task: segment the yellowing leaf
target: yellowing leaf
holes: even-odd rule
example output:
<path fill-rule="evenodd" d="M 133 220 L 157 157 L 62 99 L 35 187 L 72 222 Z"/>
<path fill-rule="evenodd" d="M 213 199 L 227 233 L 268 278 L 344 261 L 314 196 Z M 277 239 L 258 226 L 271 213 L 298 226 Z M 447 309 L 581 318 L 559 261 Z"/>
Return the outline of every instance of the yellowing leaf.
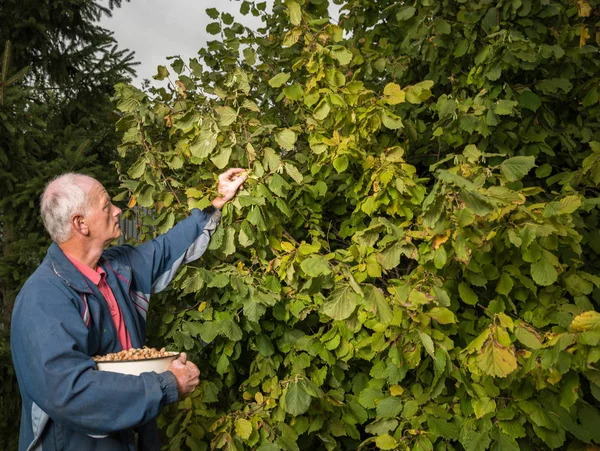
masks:
<path fill-rule="evenodd" d="M 486 374 L 497 377 L 505 377 L 517 369 L 517 360 L 515 356 L 511 351 L 504 347 L 491 341 L 489 341 L 487 345 L 479 356 L 477 362 L 480 369 Z"/>
<path fill-rule="evenodd" d="M 127 206 L 128 208 L 132 208 L 137 204 L 137 200 L 135 195 L 132 195 L 129 201 Z"/>
<path fill-rule="evenodd" d="M 392 385 L 389 390 L 391 395 L 394 396 L 399 396 L 403 394 L 404 393 L 404 389 L 401 386 L 397 385 Z"/>
<path fill-rule="evenodd" d="M 281 245 L 282 249 L 287 252 L 291 252 L 294 251 L 295 247 L 292 243 L 284 241 L 280 243 L 282 244 Z"/>
<path fill-rule="evenodd" d="M 446 231 L 448 232 L 444 235 L 436 235 L 434 239 L 434 249 L 437 249 L 448 240 L 450 235 L 450 231 Z"/>
<path fill-rule="evenodd" d="M 206 308 L 207 304 L 204 300 L 203 302 L 201 302 L 198 308 L 198 312 L 202 312 Z"/>
<path fill-rule="evenodd" d="M 397 83 L 389 83 L 385 86 L 384 91 L 385 99 L 388 104 L 393 105 L 401 103 L 405 101 L 406 94 L 400 87 Z"/>
<path fill-rule="evenodd" d="M 578 15 L 581 17 L 589 17 L 592 9 L 591 5 L 584 0 L 578 0 L 578 6 L 577 4 L 578 10 Z"/>
<path fill-rule="evenodd" d="M 587 311 L 579 315 L 574 318 L 570 326 L 570 330 L 573 332 L 580 332 L 593 331 L 600 330 L 600 313 L 595 311 Z"/>
<path fill-rule="evenodd" d="M 591 37 L 589 33 L 588 27 L 582 24 L 581 26 L 580 35 L 580 47 L 582 47 L 586 44 L 587 40 Z"/>

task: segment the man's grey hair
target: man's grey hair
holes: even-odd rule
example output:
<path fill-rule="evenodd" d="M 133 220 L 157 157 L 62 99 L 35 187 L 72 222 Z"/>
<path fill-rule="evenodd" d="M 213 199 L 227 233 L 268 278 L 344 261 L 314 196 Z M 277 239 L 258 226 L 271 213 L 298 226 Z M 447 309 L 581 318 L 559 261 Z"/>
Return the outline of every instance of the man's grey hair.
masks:
<path fill-rule="evenodd" d="M 57 243 L 62 243 L 68 240 L 72 234 L 71 224 L 72 216 L 78 214 L 83 215 L 88 212 L 89 202 L 89 189 L 86 189 L 86 182 L 89 183 L 93 179 L 87 175 L 76 173 L 66 173 L 51 180 L 47 185 L 41 197 L 41 213 L 44 224 L 52 240 Z"/>

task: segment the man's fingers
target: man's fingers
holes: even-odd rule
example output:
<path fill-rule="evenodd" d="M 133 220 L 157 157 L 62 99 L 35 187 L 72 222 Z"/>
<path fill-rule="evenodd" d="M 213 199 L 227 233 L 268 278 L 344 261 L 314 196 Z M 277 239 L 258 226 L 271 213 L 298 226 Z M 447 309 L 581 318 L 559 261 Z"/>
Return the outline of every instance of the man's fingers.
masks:
<path fill-rule="evenodd" d="M 180 353 L 178 360 L 182 362 L 184 364 L 186 364 L 187 360 L 187 356 L 185 352 L 181 352 L 183 353 Z"/>
<path fill-rule="evenodd" d="M 245 169 L 241 168 L 231 168 L 224 172 L 224 173 L 220 174 L 218 178 L 221 180 L 233 180 L 233 179 L 235 175 L 245 171 Z"/>

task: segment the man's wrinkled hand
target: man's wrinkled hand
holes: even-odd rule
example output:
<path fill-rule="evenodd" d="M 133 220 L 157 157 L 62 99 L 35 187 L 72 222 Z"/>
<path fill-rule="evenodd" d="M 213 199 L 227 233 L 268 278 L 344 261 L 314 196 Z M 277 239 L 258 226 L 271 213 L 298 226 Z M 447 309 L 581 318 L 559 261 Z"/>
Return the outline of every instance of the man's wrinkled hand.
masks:
<path fill-rule="evenodd" d="M 215 208 L 220 209 L 229 201 L 233 198 L 244 182 L 247 178 L 246 170 L 242 168 L 232 168 L 218 176 L 218 185 L 217 189 L 219 194 L 217 198 L 212 201 L 212 204 Z"/>
<path fill-rule="evenodd" d="M 194 363 L 187 361 L 187 357 L 186 353 L 181 353 L 178 358 L 171 363 L 168 370 L 172 372 L 176 377 L 179 395 L 180 398 L 184 397 L 193 392 L 199 383 L 199 377 L 200 373 L 198 368 Z"/>

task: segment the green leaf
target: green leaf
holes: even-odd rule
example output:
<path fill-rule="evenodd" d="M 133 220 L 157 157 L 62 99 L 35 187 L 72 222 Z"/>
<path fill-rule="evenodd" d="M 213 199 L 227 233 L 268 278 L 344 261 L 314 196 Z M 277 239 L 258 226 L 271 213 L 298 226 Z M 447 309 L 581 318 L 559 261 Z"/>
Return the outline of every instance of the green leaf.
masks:
<path fill-rule="evenodd" d="M 303 90 L 301 86 L 297 84 L 292 84 L 294 85 L 287 86 L 283 89 L 284 95 L 291 100 L 298 101 L 302 99 L 304 94 Z"/>
<path fill-rule="evenodd" d="M 344 287 L 335 289 L 331 294 L 328 301 L 323 304 L 322 308 L 322 312 L 335 320 L 343 320 L 349 317 L 354 311 L 358 303 L 358 296 L 351 287 L 348 285 Z"/>
<path fill-rule="evenodd" d="M 312 255 L 301 262 L 301 266 L 302 270 L 310 277 L 318 277 L 322 275 L 327 275 L 331 273 L 331 269 L 329 263 L 323 256 L 319 255 Z"/>
<path fill-rule="evenodd" d="M 290 19 L 291 24 L 294 25 L 300 25 L 302 18 L 301 9 L 298 3 L 294 1 L 292 1 L 288 3 L 288 12 Z"/>
<path fill-rule="evenodd" d="M 396 397 L 388 397 L 381 400 L 377 403 L 377 408 L 376 410 L 377 414 L 377 418 L 395 418 L 401 413 L 403 406 L 401 399 Z"/>
<path fill-rule="evenodd" d="M 285 167 L 286 172 L 296 183 L 301 184 L 303 180 L 303 176 L 302 175 L 296 167 L 289 163 L 285 163 L 284 167 Z"/>
<path fill-rule="evenodd" d="M 458 427 L 454 424 L 450 422 L 432 416 L 428 416 L 427 421 L 429 427 L 429 431 L 432 435 L 449 439 L 457 440 L 459 436 L 459 432 Z"/>
<path fill-rule="evenodd" d="M 514 282 L 511 276 L 507 272 L 503 272 L 500 276 L 498 283 L 496 286 L 496 292 L 502 295 L 508 296 L 508 295 L 513 288 Z"/>
<path fill-rule="evenodd" d="M 235 252 L 236 248 L 235 243 L 235 231 L 232 227 L 228 227 L 224 229 L 225 235 L 223 241 L 222 251 L 225 256 L 231 255 Z"/>
<path fill-rule="evenodd" d="M 294 416 L 301 415 L 308 411 L 311 403 L 311 396 L 306 392 L 304 384 L 301 382 L 293 382 L 289 384 L 287 392 L 285 396 L 285 411 Z"/>
<path fill-rule="evenodd" d="M 225 127 L 230 125 L 236 121 L 237 117 L 237 112 L 233 108 L 224 106 L 220 106 L 215 108 L 215 110 L 219 116 L 219 120 L 218 122 L 219 126 Z"/>
<path fill-rule="evenodd" d="M 445 246 L 440 246 L 435 252 L 434 260 L 434 264 L 437 269 L 441 269 L 446 265 L 447 261 L 447 253 L 444 247 Z"/>
<path fill-rule="evenodd" d="M 252 67 L 256 62 L 256 53 L 253 48 L 248 47 L 243 50 L 243 52 L 244 58 L 247 64 L 251 65 Z"/>
<path fill-rule="evenodd" d="M 572 89 L 573 85 L 568 79 L 564 78 L 553 78 L 551 79 L 543 80 L 537 83 L 536 88 L 543 92 L 545 94 L 556 94 L 560 89 L 566 94 Z"/>
<path fill-rule="evenodd" d="M 461 299 L 467 304 L 472 305 L 476 305 L 479 299 L 476 293 L 472 289 L 469 285 L 462 281 L 459 285 L 459 294 Z"/>
<path fill-rule="evenodd" d="M 549 260 L 545 258 L 541 258 L 540 260 L 536 262 L 531 264 L 531 276 L 535 283 L 541 286 L 548 286 L 553 284 L 557 281 L 558 275 L 557 271 Z"/>
<path fill-rule="evenodd" d="M 513 438 L 521 438 L 526 436 L 526 432 L 525 429 L 518 420 L 512 420 L 510 421 L 498 421 L 498 425 L 502 432 L 507 435 Z"/>
<path fill-rule="evenodd" d="M 248 320 L 256 323 L 264 315 L 266 311 L 266 307 L 254 299 L 252 299 L 244 303 L 243 311 L 244 315 Z"/>
<path fill-rule="evenodd" d="M 507 181 L 511 182 L 522 179 L 535 165 L 535 157 L 531 156 L 518 156 L 504 160 L 500 166 L 500 171 Z"/>
<path fill-rule="evenodd" d="M 348 168 L 349 162 L 347 155 L 341 155 L 341 156 L 333 160 L 333 165 L 335 169 L 338 173 L 342 173 L 343 172 Z"/>
<path fill-rule="evenodd" d="M 490 341 L 481 354 L 479 355 L 477 360 L 478 366 L 483 372 L 491 376 L 500 377 L 505 377 L 517 369 L 517 360 L 514 354 L 504 347 L 497 343 Z"/>
<path fill-rule="evenodd" d="M 271 341 L 268 337 L 262 334 L 257 337 L 256 345 L 258 350 L 261 355 L 265 357 L 269 357 L 274 354 L 275 349 Z"/>
<path fill-rule="evenodd" d="M 154 79 L 159 80 L 163 80 L 169 76 L 169 72 L 167 68 L 163 65 L 159 65 L 157 68 L 157 74 L 153 76 Z"/>
<path fill-rule="evenodd" d="M 206 321 L 200 324 L 199 329 L 200 336 L 203 341 L 207 343 L 211 343 L 215 339 L 219 333 L 219 328 L 220 328 L 219 324 L 211 321 Z"/>
<path fill-rule="evenodd" d="M 504 100 L 499 100 L 496 104 L 494 110 L 495 114 L 500 115 L 509 115 L 511 114 L 518 103 L 515 101 L 506 100 L 502 99 Z"/>
<path fill-rule="evenodd" d="M 268 82 L 269 85 L 274 88 L 277 88 L 281 86 L 287 82 L 290 77 L 290 74 L 284 73 L 280 73 L 275 76 L 271 78 Z"/>
<path fill-rule="evenodd" d="M 542 348 L 542 343 L 540 338 L 538 334 L 529 328 L 525 326 L 519 325 L 515 330 L 515 336 L 521 343 L 530 348 L 536 350 Z"/>
<path fill-rule="evenodd" d="M 416 9 L 412 6 L 406 6 L 402 8 L 396 13 L 396 18 L 398 21 L 402 21 L 407 20 L 411 18 L 415 15 L 416 11 Z"/>
<path fill-rule="evenodd" d="M 474 430 L 470 430 L 464 434 L 461 432 L 460 442 L 464 447 L 464 451 L 478 451 L 487 450 L 491 441 L 489 433 L 485 432 L 478 432 Z"/>
<path fill-rule="evenodd" d="M 500 432 L 498 432 L 497 437 L 492 444 L 491 451 L 520 451 L 520 447 L 514 438 Z"/>
<path fill-rule="evenodd" d="M 421 340 L 426 351 L 431 357 L 435 358 L 435 350 L 433 341 L 431 337 L 431 336 L 424 332 L 420 331 L 418 333 L 419 337 Z"/>
<path fill-rule="evenodd" d="M 429 316 L 437 321 L 441 324 L 452 324 L 456 323 L 456 318 L 453 312 L 446 308 L 442 307 L 433 307 L 428 313 Z"/>
<path fill-rule="evenodd" d="M 331 54 L 342 66 L 347 65 L 352 61 L 353 55 L 351 51 L 346 48 L 342 46 L 336 45 L 331 48 Z"/>
<path fill-rule="evenodd" d="M 280 146 L 286 150 L 292 150 L 296 141 L 297 137 L 296 133 L 290 129 L 283 129 L 278 132 L 275 136 L 276 141 Z"/>
<path fill-rule="evenodd" d="M 221 30 L 221 27 L 219 22 L 215 22 L 211 23 L 206 26 L 206 30 L 209 34 L 214 35 L 219 34 Z"/>
<path fill-rule="evenodd" d="M 477 419 L 481 419 L 486 415 L 490 413 L 494 413 L 496 409 L 496 402 L 488 397 L 483 397 L 478 399 L 473 402 L 473 408 Z"/>
<path fill-rule="evenodd" d="M 385 450 L 392 450 L 397 448 L 398 444 L 396 440 L 391 436 L 388 434 L 383 434 L 385 435 L 380 435 L 376 437 L 375 442 L 376 446 L 380 449 Z"/>
<path fill-rule="evenodd" d="M 582 105 L 587 108 L 588 107 L 595 105 L 599 100 L 599 95 L 598 88 L 596 87 L 592 87 L 594 88 L 590 89 L 582 101 Z"/>
<path fill-rule="evenodd" d="M 238 418 L 235 422 L 235 428 L 236 434 L 244 440 L 248 440 L 253 432 L 253 426 L 251 422 L 243 418 Z"/>
<path fill-rule="evenodd" d="M 392 130 L 400 129 L 403 125 L 401 118 L 391 113 L 387 110 L 382 110 L 381 115 L 381 120 L 384 126 Z"/>
<path fill-rule="evenodd" d="M 271 171 L 276 171 L 279 167 L 281 163 L 281 159 L 273 149 L 268 147 L 263 150 L 264 159 L 262 164 Z"/>
<path fill-rule="evenodd" d="M 381 290 L 373 285 L 366 285 L 363 290 L 365 296 L 365 300 L 374 310 L 381 324 L 388 325 L 393 319 L 393 312 Z"/>
<path fill-rule="evenodd" d="M 581 390 L 580 384 L 579 377 L 575 372 L 571 371 L 563 378 L 563 385 L 561 391 L 560 402 L 560 406 L 568 410 L 580 399 L 579 393 Z"/>
<path fill-rule="evenodd" d="M 218 153 L 214 156 L 210 158 L 210 159 L 217 168 L 222 169 L 226 167 L 229 163 L 232 151 L 232 147 L 228 147 L 223 149 Z"/>
<path fill-rule="evenodd" d="M 541 105 L 541 100 L 537 94 L 526 88 L 519 97 L 519 103 L 522 107 L 530 110 L 536 112 Z"/>
<path fill-rule="evenodd" d="M 432 97 L 431 88 L 434 84 L 434 82 L 430 80 L 427 80 L 405 88 L 406 98 L 407 101 L 414 104 L 419 104 Z"/>
<path fill-rule="evenodd" d="M 321 121 L 325 119 L 329 114 L 331 109 L 329 104 L 327 100 L 323 99 L 317 106 L 314 111 L 313 115 L 316 119 Z"/>
<path fill-rule="evenodd" d="M 219 16 L 219 11 L 215 8 L 208 8 L 207 10 L 206 8 L 206 12 L 209 17 L 214 20 L 218 18 Z"/>
<path fill-rule="evenodd" d="M 129 168 L 128 173 L 129 177 L 133 179 L 138 179 L 145 173 L 147 162 L 144 158 L 140 158 Z"/>

